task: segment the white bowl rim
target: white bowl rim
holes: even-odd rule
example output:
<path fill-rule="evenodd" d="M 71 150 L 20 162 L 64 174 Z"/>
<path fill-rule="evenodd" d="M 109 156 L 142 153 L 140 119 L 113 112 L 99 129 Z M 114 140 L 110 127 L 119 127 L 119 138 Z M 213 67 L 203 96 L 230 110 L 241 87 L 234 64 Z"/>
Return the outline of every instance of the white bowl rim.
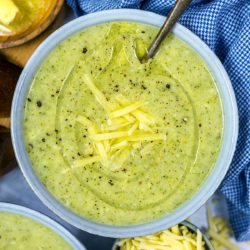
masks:
<path fill-rule="evenodd" d="M 39 212 L 26 207 L 10 203 L 2 202 L 0 202 L 0 212 L 6 212 L 23 216 L 31 219 L 49 228 L 62 237 L 62 239 L 66 241 L 70 246 L 74 247 L 75 250 L 86 250 L 86 249 L 75 237 L 67 230 L 61 225 L 47 216 Z"/>
<path fill-rule="evenodd" d="M 126 21 L 143 23 L 159 27 L 164 22 L 165 17 L 154 13 L 140 10 L 128 9 L 119 9 L 115 10 L 108 10 L 86 15 L 78 18 L 61 27 L 47 38 L 39 47 L 28 61 L 18 81 L 12 104 L 11 117 L 11 128 L 12 140 L 17 160 L 22 171 L 27 181 L 33 190 L 43 203 L 55 213 L 69 223 L 80 229 L 84 230 L 90 233 L 103 236 L 121 238 L 144 235 L 154 233 L 163 229 L 174 225 L 184 220 L 202 206 L 216 190 L 224 177 L 230 164 L 235 150 L 238 133 L 238 112 L 234 92 L 228 75 L 219 59 L 217 57 L 202 40 L 189 30 L 180 24 L 176 24 L 172 32 L 196 51 L 206 63 L 210 71 L 215 78 L 222 102 L 224 115 L 224 126 L 223 141 L 219 155 L 215 165 L 212 171 L 196 194 L 173 212 L 153 221 L 141 224 L 124 226 L 116 226 L 103 224 L 91 221 L 76 214 L 65 207 L 50 194 L 40 181 L 34 172 L 25 149 L 22 124 L 23 114 L 23 108 L 28 90 L 31 82 L 36 72 L 43 60 L 54 47 L 69 36 L 88 27 L 104 23 L 115 21 Z"/>

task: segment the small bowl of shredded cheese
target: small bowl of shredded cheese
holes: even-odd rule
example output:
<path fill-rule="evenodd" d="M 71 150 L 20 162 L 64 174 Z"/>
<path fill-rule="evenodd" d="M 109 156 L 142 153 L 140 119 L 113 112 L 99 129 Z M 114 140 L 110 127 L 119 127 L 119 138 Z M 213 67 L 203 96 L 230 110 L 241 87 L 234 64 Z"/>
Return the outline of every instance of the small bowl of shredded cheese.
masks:
<path fill-rule="evenodd" d="M 175 226 L 159 232 L 149 235 L 136 237 L 132 238 L 120 239 L 116 241 L 113 247 L 113 250 L 214 250 L 213 246 L 206 236 L 194 225 L 186 221 L 185 221 Z"/>

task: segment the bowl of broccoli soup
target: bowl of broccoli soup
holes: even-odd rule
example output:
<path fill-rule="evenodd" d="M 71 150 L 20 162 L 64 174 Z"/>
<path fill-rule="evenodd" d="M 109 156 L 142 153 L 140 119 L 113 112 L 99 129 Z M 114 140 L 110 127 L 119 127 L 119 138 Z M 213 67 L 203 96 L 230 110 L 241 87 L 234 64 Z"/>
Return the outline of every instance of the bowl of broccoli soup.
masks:
<path fill-rule="evenodd" d="M 152 233 L 179 223 L 201 206 L 214 192 L 223 178 L 230 163 L 235 147 L 237 135 L 237 108 L 233 91 L 228 76 L 219 60 L 201 40 L 184 27 L 178 24 L 163 44 L 154 59 L 145 64 L 141 64 L 138 57 L 142 55 L 164 20 L 162 16 L 138 10 L 111 10 L 84 16 L 69 23 L 50 36 L 36 51 L 25 68 L 19 80 L 15 94 L 12 109 L 12 136 L 17 158 L 26 179 L 40 199 L 57 214 L 70 223 L 91 233 L 114 237 L 126 237 Z"/>
<path fill-rule="evenodd" d="M 0 221 L 1 219 L 0 228 L 0 249 L 10 250 L 27 249 L 37 249 L 70 250 L 86 250 L 76 238 L 60 225 L 46 216 L 42 214 L 27 208 L 20 206 L 12 204 L 0 202 Z"/>

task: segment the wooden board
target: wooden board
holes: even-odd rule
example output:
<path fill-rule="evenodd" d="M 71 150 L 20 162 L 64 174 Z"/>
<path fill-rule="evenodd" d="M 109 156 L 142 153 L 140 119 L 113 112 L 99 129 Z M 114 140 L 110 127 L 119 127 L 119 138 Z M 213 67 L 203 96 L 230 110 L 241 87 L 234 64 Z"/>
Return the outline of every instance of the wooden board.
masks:
<path fill-rule="evenodd" d="M 17 81 L 21 72 L 21 68 L 18 67 L 8 62 L 2 58 L 0 58 L 0 133 L 6 131 L 10 126 L 10 118 L 9 120 L 11 105 L 12 99 Z"/>
<path fill-rule="evenodd" d="M 18 166 L 17 165 L 14 154 L 10 136 L 10 112 L 12 99 L 17 81 L 19 76 L 21 72 L 21 68 L 23 68 L 28 60 L 35 50 L 40 44 L 43 41 L 54 31 L 62 25 L 64 20 L 65 14 L 65 6 L 63 6 L 60 11 L 54 22 L 49 26 L 47 30 L 42 33 L 34 39 L 21 45 L 14 47 L 10 48 L 0 49 L 0 176 L 6 173 L 14 167 Z M 12 65 L 14 64 L 18 66 Z M 9 62 L 5 61 L 8 60 Z"/>
<path fill-rule="evenodd" d="M 13 149 L 10 134 L 8 133 L 4 133 L 6 134 L 1 133 L 3 134 L 0 134 L 0 176 L 5 174 L 6 173 L 10 170 L 17 166 L 17 165 Z"/>

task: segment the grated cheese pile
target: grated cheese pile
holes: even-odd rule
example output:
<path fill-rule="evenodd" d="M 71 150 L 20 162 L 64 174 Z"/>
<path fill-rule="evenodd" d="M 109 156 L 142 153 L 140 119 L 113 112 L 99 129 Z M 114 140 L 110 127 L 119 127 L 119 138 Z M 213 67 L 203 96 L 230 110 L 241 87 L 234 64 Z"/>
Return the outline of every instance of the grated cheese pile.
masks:
<path fill-rule="evenodd" d="M 153 116 L 144 110 L 145 102 L 143 99 L 135 102 L 129 102 L 124 96 L 120 95 L 116 97 L 116 107 L 108 101 L 100 90 L 95 85 L 90 76 L 86 74 L 84 77 L 84 82 L 95 97 L 97 101 L 104 109 L 107 115 L 107 119 L 106 123 L 101 125 L 99 129 L 94 122 L 83 116 L 79 115 L 76 119 L 76 121 L 84 125 L 88 128 L 88 134 L 92 141 L 95 154 L 93 156 L 82 159 L 75 163 L 75 167 L 82 166 L 100 161 L 104 166 L 109 166 L 112 171 L 120 169 L 125 161 L 128 157 L 133 149 L 140 148 L 143 141 L 166 140 L 166 135 L 161 133 L 156 133 L 153 127 L 155 123 Z"/>
<path fill-rule="evenodd" d="M 196 233 L 191 232 L 186 226 L 180 225 L 176 225 L 176 226 L 154 234 L 145 236 L 119 240 L 116 244 L 120 250 L 178 250 L 205 250 L 204 243 L 201 232 L 198 229 Z"/>
<path fill-rule="evenodd" d="M 235 244 L 230 241 L 230 237 L 232 236 L 232 232 L 228 222 L 226 219 L 219 216 L 212 216 L 211 212 L 210 207 L 207 207 L 208 212 L 208 216 L 209 228 L 208 233 L 211 239 L 211 241 L 213 245 L 216 250 L 225 250 L 223 249 L 232 250 L 239 250 L 239 249 Z"/>

